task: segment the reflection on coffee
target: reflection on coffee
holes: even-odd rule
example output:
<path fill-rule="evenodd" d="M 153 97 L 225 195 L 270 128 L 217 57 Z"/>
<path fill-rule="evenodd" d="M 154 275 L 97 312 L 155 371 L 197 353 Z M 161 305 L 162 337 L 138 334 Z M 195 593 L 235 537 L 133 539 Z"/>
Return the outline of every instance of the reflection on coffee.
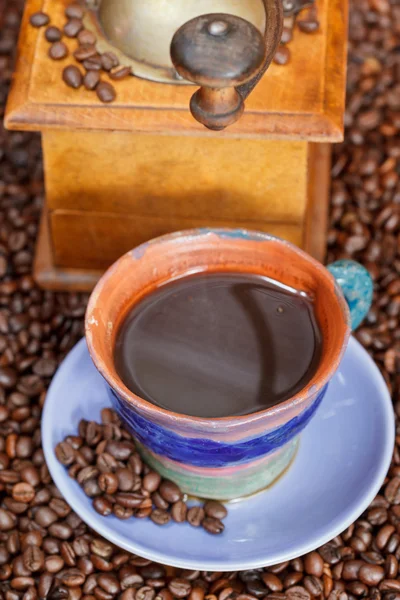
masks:
<path fill-rule="evenodd" d="M 311 298 L 278 282 L 261 276 L 236 273 L 211 273 L 187 276 L 160 287 L 133 307 L 118 331 L 115 349 L 115 361 L 118 374 L 127 387 L 138 396 L 158 406 L 182 414 L 209 418 L 249 414 L 276 405 L 300 391 L 316 372 L 321 355 L 322 339 L 315 315 Z"/>

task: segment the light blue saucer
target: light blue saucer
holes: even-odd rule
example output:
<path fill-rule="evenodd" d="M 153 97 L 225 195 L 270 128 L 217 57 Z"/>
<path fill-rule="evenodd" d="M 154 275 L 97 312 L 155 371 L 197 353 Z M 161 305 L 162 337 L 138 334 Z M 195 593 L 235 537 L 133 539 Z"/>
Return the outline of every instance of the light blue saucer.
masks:
<path fill-rule="evenodd" d="M 372 359 L 356 340 L 352 338 L 340 368 L 330 385 L 327 393 L 315 417 L 302 435 L 298 454 L 289 470 L 272 488 L 253 497 L 231 505 L 223 534 L 215 537 L 191 526 L 172 523 L 162 528 L 145 519 L 121 521 L 114 517 L 103 518 L 94 511 L 88 498 L 55 457 L 54 448 L 66 435 L 75 433 L 80 419 L 98 420 L 102 408 L 109 405 L 104 383 L 91 361 L 84 340 L 80 341 L 67 357 L 55 375 L 45 402 L 42 425 L 43 447 L 49 469 L 56 484 L 75 512 L 92 528 L 111 542 L 131 552 L 164 564 L 185 568 L 218 571 L 233 571 L 267 566 L 297 557 L 322 545 L 340 533 L 362 514 L 379 490 L 389 467 L 394 445 L 394 418 L 391 400 L 384 381 Z"/>

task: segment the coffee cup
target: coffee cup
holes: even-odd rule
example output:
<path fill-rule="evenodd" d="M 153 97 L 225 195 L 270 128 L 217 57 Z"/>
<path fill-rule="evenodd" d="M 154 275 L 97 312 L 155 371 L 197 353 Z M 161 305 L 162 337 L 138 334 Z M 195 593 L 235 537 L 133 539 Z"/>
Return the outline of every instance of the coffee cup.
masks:
<path fill-rule="evenodd" d="M 229 500 L 250 495 L 268 487 L 288 469 L 296 454 L 301 433 L 314 416 L 341 361 L 351 332 L 367 314 L 372 300 L 372 281 L 366 269 L 354 261 L 341 260 L 326 268 L 306 253 L 288 242 L 261 232 L 227 229 L 197 229 L 174 233 L 150 241 L 125 254 L 108 269 L 96 286 L 89 300 L 85 322 L 87 344 L 92 360 L 105 381 L 113 404 L 125 425 L 134 436 L 140 453 L 147 464 L 166 478 L 176 482 L 185 493 L 196 497 Z M 194 273 L 240 273 L 264 276 L 307 294 L 313 298 L 315 313 L 322 335 L 321 357 L 315 373 L 298 393 L 272 407 L 250 414 L 217 418 L 194 417 L 169 411 L 143 399 L 128 389 L 117 372 L 114 353 L 117 333 L 127 314 L 143 299 L 161 286 L 179 278 Z"/>

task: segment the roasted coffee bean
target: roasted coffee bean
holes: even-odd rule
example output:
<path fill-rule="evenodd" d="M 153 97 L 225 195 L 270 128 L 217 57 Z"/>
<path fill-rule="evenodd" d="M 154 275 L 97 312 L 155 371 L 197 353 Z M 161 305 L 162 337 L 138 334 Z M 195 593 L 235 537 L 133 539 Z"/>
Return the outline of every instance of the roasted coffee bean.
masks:
<path fill-rule="evenodd" d="M 55 453 L 58 460 L 64 465 L 71 465 L 74 461 L 76 452 L 68 442 L 64 441 L 57 444 L 55 449 Z"/>
<path fill-rule="evenodd" d="M 189 509 L 187 513 L 187 520 L 189 524 L 195 527 L 199 527 L 202 523 L 205 517 L 205 512 L 203 508 L 199 506 L 194 506 Z"/>
<path fill-rule="evenodd" d="M 43 542 L 43 538 L 42 534 L 38 531 L 36 530 L 32 530 L 25 534 L 20 541 L 20 547 L 23 551 L 27 549 L 28 547 L 33 546 L 41 547 Z"/>
<path fill-rule="evenodd" d="M 44 553 L 38 546 L 32 545 L 26 548 L 23 555 L 23 562 L 25 567 L 28 571 L 33 572 L 39 571 L 43 568 L 44 564 Z"/>
<path fill-rule="evenodd" d="M 88 481 L 95 479 L 99 476 L 99 470 L 95 467 L 91 465 L 85 467 L 80 470 L 79 471 L 76 478 L 78 482 L 82 485 Z"/>
<path fill-rule="evenodd" d="M 385 489 L 385 497 L 390 504 L 396 504 L 394 505 L 400 504 L 400 477 L 395 477 L 390 480 Z"/>
<path fill-rule="evenodd" d="M 15 451 L 18 458 L 27 458 L 31 456 L 33 451 L 33 441 L 31 437 L 25 436 L 19 436 L 16 441 Z"/>
<path fill-rule="evenodd" d="M 95 34 L 90 31 L 86 29 L 82 29 L 79 33 L 77 37 L 79 44 L 84 45 L 94 45 L 96 42 L 96 38 Z"/>
<path fill-rule="evenodd" d="M 41 377 L 51 377 L 55 373 L 57 366 L 57 362 L 53 359 L 46 358 L 42 358 L 35 362 L 32 368 L 33 372 Z"/>
<path fill-rule="evenodd" d="M 224 525 L 219 519 L 210 517 L 205 517 L 207 518 L 203 519 L 202 524 L 203 528 L 208 532 L 212 534 L 221 534 L 224 530 Z"/>
<path fill-rule="evenodd" d="M 99 486 L 102 491 L 109 494 L 114 494 L 118 489 L 118 477 L 113 473 L 109 472 L 105 472 L 100 474 L 98 481 Z"/>
<path fill-rule="evenodd" d="M 10 584 L 12 588 L 18 591 L 23 591 L 27 589 L 35 584 L 35 580 L 31 577 L 27 576 L 18 576 L 20 577 L 16 577 L 11 580 Z"/>
<path fill-rule="evenodd" d="M 35 490 L 31 485 L 27 483 L 22 482 L 14 485 L 12 491 L 12 496 L 15 501 L 20 502 L 29 503 L 34 499 L 35 495 Z"/>
<path fill-rule="evenodd" d="M 33 14 L 32 14 L 29 20 L 31 25 L 34 27 L 41 27 L 47 25 L 49 22 L 49 17 L 46 13 L 42 12 L 37 12 Z"/>
<path fill-rule="evenodd" d="M 307 574 L 312 575 L 316 577 L 322 577 L 323 572 L 324 568 L 324 562 L 319 553 L 317 552 L 311 552 L 305 556 L 304 561 L 304 567 Z"/>
<path fill-rule="evenodd" d="M 70 87 L 77 89 L 81 86 L 83 81 L 83 77 L 79 69 L 75 65 L 71 65 L 63 69 L 63 81 Z"/>
<path fill-rule="evenodd" d="M 291 572 L 284 577 L 283 583 L 285 588 L 293 587 L 294 586 L 301 582 L 303 578 L 303 574 L 300 572 Z"/>
<path fill-rule="evenodd" d="M 173 520 L 178 523 L 182 523 L 186 521 L 187 511 L 187 505 L 181 500 L 179 500 L 179 501 L 173 504 L 171 508 L 171 515 Z"/>
<path fill-rule="evenodd" d="M 65 523 L 60 523 L 58 522 L 51 525 L 50 525 L 49 529 L 49 533 L 54 537 L 58 539 L 67 540 L 72 536 L 73 532 L 72 528 L 67 524 Z"/>
<path fill-rule="evenodd" d="M 116 67 L 112 69 L 109 73 L 110 78 L 113 80 L 121 80 L 131 75 L 132 75 L 132 71 L 130 67 L 126 67 L 120 66 L 122 67 Z"/>
<path fill-rule="evenodd" d="M 101 55 L 101 59 L 102 67 L 105 71 L 111 71 L 111 69 L 118 66 L 119 65 L 119 61 L 116 55 L 111 52 L 106 52 Z"/>
<path fill-rule="evenodd" d="M 324 561 L 331 565 L 333 565 L 339 562 L 341 558 L 339 548 L 332 543 L 327 543 L 319 549 L 319 553 Z"/>
<path fill-rule="evenodd" d="M 143 586 L 136 591 L 135 600 L 154 600 L 156 593 L 154 589 L 149 586 Z"/>
<path fill-rule="evenodd" d="M 387 578 L 392 579 L 396 577 L 397 577 L 399 570 L 399 563 L 397 557 L 393 555 L 389 554 L 386 558 L 384 567 L 385 569 L 385 574 Z"/>
<path fill-rule="evenodd" d="M 82 62 L 96 55 L 97 55 L 97 51 L 94 45 L 80 45 L 73 53 L 74 57 L 77 61 Z"/>
<path fill-rule="evenodd" d="M 166 588 L 163 588 L 163 589 L 157 592 L 156 600 L 173 600 L 174 598 L 170 591 Z M 204 595 L 203 593 L 203 597 L 204 599 Z"/>
<path fill-rule="evenodd" d="M 387 524 L 382 527 L 381 527 L 377 533 L 375 540 L 376 547 L 380 550 L 383 550 L 386 545 L 388 542 L 391 536 L 395 531 L 395 527 L 389 524 Z"/>
<path fill-rule="evenodd" d="M 376 586 L 383 580 L 385 576 L 385 572 L 382 566 L 376 565 L 363 565 L 359 572 L 359 578 L 361 582 L 369 586 Z"/>
<path fill-rule="evenodd" d="M 358 578 L 359 570 L 363 565 L 363 561 L 359 560 L 349 560 L 345 561 L 341 575 L 342 578 L 347 581 L 355 580 Z"/>
<path fill-rule="evenodd" d="M 45 528 L 49 527 L 53 523 L 57 521 L 58 517 L 56 513 L 52 509 L 48 507 L 39 507 L 35 513 L 35 520 L 37 524 Z"/>
<path fill-rule="evenodd" d="M 153 493 L 151 497 L 153 504 L 157 507 L 155 508 L 159 508 L 163 510 L 167 510 L 169 507 L 169 503 L 160 495 L 158 491 L 154 493 Z M 1 477 L 1 472 L 0 474 L 0 479 Z"/>
<path fill-rule="evenodd" d="M 67 18 L 71 19 L 73 18 L 82 19 L 84 15 L 84 10 L 81 5 L 80 5 L 76 3 L 70 3 L 65 10 L 65 14 Z"/>
<path fill-rule="evenodd" d="M 263 573 L 262 575 L 262 579 L 266 587 L 273 592 L 281 592 L 283 589 L 283 584 L 281 580 L 275 575 L 272 573 Z"/>
<path fill-rule="evenodd" d="M 61 40 L 62 36 L 62 34 L 61 30 L 57 27 L 53 26 L 50 26 L 46 28 L 45 35 L 47 41 L 51 43 L 57 42 Z"/>
<path fill-rule="evenodd" d="M 116 97 L 116 93 L 114 87 L 110 84 L 108 82 L 100 81 L 96 88 L 96 93 L 100 101 L 104 103 L 109 103 L 114 101 Z"/>
<path fill-rule="evenodd" d="M 85 577 L 82 572 L 75 568 L 71 568 L 63 572 L 61 579 L 62 583 L 68 587 L 68 588 L 80 586 L 85 582 Z"/>
<path fill-rule="evenodd" d="M 38 589 L 39 597 L 42 598 L 47 598 L 52 587 L 53 583 L 53 575 L 49 573 L 42 573 L 39 579 L 38 585 Z"/>
<path fill-rule="evenodd" d="M 139 477 L 135 475 L 129 468 L 118 468 L 115 473 L 117 480 L 117 486 L 119 491 L 123 492 L 139 490 L 141 486 L 141 482 Z"/>
<path fill-rule="evenodd" d="M 303 584 L 305 588 L 312 596 L 317 597 L 321 596 L 323 592 L 323 585 L 321 579 L 315 576 L 307 575 L 303 580 Z"/>
<path fill-rule="evenodd" d="M 119 593 L 121 589 L 119 581 L 115 575 L 108 573 L 99 575 L 97 581 L 98 585 L 105 591 L 113 596 Z"/>
<path fill-rule="evenodd" d="M 132 588 L 128 588 L 120 594 L 119 599 L 122 600 L 135 600 L 136 596 L 136 590 Z"/>
<path fill-rule="evenodd" d="M 50 573 L 57 573 L 63 569 L 64 565 L 65 564 L 63 559 L 59 556 L 50 556 L 45 558 L 45 569 Z"/>
<path fill-rule="evenodd" d="M 4 509 L 0 508 L 0 532 L 6 532 L 11 530 L 15 527 L 16 523 L 16 518 L 11 512 Z"/>
<path fill-rule="evenodd" d="M 311 596 L 309 592 L 304 587 L 300 586 L 295 586 L 290 588 L 286 591 L 286 595 L 288 599 L 289 600 L 311 600 Z"/>
<path fill-rule="evenodd" d="M 5 367 L 0 366 L 0 384 L 3 388 L 8 389 L 12 388 L 16 385 L 17 381 L 17 374 L 16 370 L 11 367 Z"/>
<path fill-rule="evenodd" d="M 300 30 L 306 33 L 313 33 L 319 30 L 319 23 L 317 20 L 313 19 L 298 19 L 296 23 Z"/>
<path fill-rule="evenodd" d="M 163 480 L 160 485 L 158 490 L 160 494 L 167 502 L 172 503 L 176 502 L 182 498 L 182 493 L 176 484 L 171 481 L 167 480 Z"/>
<path fill-rule="evenodd" d="M 368 513 L 368 521 L 373 525 L 381 525 L 383 524 L 387 521 L 388 517 L 387 509 L 378 507 L 376 508 L 372 508 Z"/>
<path fill-rule="evenodd" d="M 282 65 L 286 65 L 290 60 L 291 55 L 288 47 L 282 44 L 280 44 L 276 52 L 275 53 L 273 60 L 275 64 Z"/>
<path fill-rule="evenodd" d="M 400 581 L 397 579 L 392 580 L 386 579 L 379 585 L 379 590 L 383 592 L 393 591 L 394 592 L 400 593 Z"/>
<path fill-rule="evenodd" d="M 123 566 L 119 571 L 119 575 L 121 587 L 122 590 L 125 590 L 131 587 L 139 588 L 143 585 L 144 581 L 142 576 L 137 573 L 136 568 L 129 564 Z"/>
<path fill-rule="evenodd" d="M 254 578 L 247 581 L 246 582 L 246 586 L 247 590 L 253 597 L 260 598 L 265 597 L 268 591 L 268 590 L 262 581 L 261 582 L 258 578 Z"/>
<path fill-rule="evenodd" d="M 86 89 L 90 90 L 94 90 L 99 82 L 100 80 L 100 71 L 90 70 L 86 72 L 86 73 L 83 80 L 83 83 Z"/>
<path fill-rule="evenodd" d="M 124 520 L 128 519 L 132 517 L 134 513 L 133 509 L 130 509 L 122 506 L 118 504 L 114 504 L 113 507 L 113 514 L 118 518 L 122 520 Z M 138 516 L 136 512 L 134 516 Z"/>
<path fill-rule="evenodd" d="M 83 24 L 81 20 L 77 18 L 72 18 L 64 25 L 63 30 L 64 34 L 68 37 L 73 38 L 77 36 L 79 32 L 83 29 Z"/>
<path fill-rule="evenodd" d="M 115 472 L 118 467 L 118 462 L 114 457 L 104 451 L 103 453 L 99 454 L 96 461 L 96 465 L 101 472 Z"/>
<path fill-rule="evenodd" d="M 160 509 L 156 509 L 151 512 L 150 517 L 152 521 L 158 525 L 162 525 L 161 526 L 165 525 L 169 523 L 171 519 L 171 515 L 166 511 Z"/>
<path fill-rule="evenodd" d="M 132 509 L 139 508 L 145 498 L 142 494 L 138 493 L 123 492 L 115 495 L 115 499 L 117 503 L 126 508 Z"/>
<path fill-rule="evenodd" d="M 107 516 L 111 514 L 112 512 L 112 506 L 111 502 L 103 497 L 99 496 L 100 497 L 96 497 L 93 501 L 93 506 L 96 511 L 97 512 L 103 516 Z"/>
<path fill-rule="evenodd" d="M 190 594 L 192 587 L 189 581 L 183 579 L 177 578 L 173 578 L 168 584 L 168 588 L 175 598 L 186 598 Z"/>
<path fill-rule="evenodd" d="M 204 508 L 207 517 L 210 517 L 218 519 L 224 519 L 227 515 L 227 511 L 224 505 L 216 501 L 210 500 L 205 503 Z"/>
<path fill-rule="evenodd" d="M 102 68 L 101 60 L 101 56 L 99 55 L 95 55 L 84 61 L 83 60 L 83 65 L 86 70 L 88 71 L 93 70 L 100 71 Z"/>
<path fill-rule="evenodd" d="M 289 27 L 284 26 L 282 31 L 281 38 L 281 42 L 282 44 L 286 44 L 290 42 L 292 40 L 293 36 L 293 29 Z"/>
<path fill-rule="evenodd" d="M 144 476 L 142 485 L 144 489 L 151 493 L 156 492 L 156 491 L 159 487 L 161 482 L 161 478 L 159 474 L 153 471 L 151 471 L 151 472 Z M 166 501 L 168 501 L 164 493 L 162 496 L 164 497 Z"/>

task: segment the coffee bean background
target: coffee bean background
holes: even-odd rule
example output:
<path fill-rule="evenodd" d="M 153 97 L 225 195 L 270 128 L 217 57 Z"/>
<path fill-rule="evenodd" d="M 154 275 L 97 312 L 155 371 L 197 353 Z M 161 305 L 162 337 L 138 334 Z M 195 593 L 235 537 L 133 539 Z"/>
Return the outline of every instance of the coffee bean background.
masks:
<path fill-rule="evenodd" d="M 201 572 L 170 569 L 117 549 L 94 533 L 72 512 L 53 484 L 44 461 L 39 426 L 45 391 L 61 359 L 83 334 L 83 319 L 87 295 L 44 292 L 35 285 L 31 276 L 33 253 L 43 195 L 43 177 L 39 135 L 5 131 L 0 124 L 0 600 L 66 599 L 77 600 L 170 600 L 184 598 L 191 600 L 252 600 L 263 597 L 272 600 L 356 600 L 361 597 L 373 600 L 400 600 L 400 422 L 391 469 L 381 491 L 364 515 L 341 535 L 305 557 L 264 569 L 234 573 Z M 327 261 L 350 256 L 368 266 L 375 280 L 374 304 L 357 337 L 376 360 L 391 391 L 396 413 L 400 418 L 400 181 L 400 7 L 396 0 L 353 0 L 351 8 L 347 109 L 345 142 L 335 147 L 333 156 L 331 206 Z M 22 0 L 0 0 L 0 110 L 2 116 L 11 76 L 22 6 Z M 185 517 L 195 526 L 207 518 L 203 507 L 194 507 Z M 165 510 L 165 501 L 158 492 L 153 492 L 160 511 Z M 182 506 L 178 505 L 174 512 L 176 520 L 182 519 Z"/>
<path fill-rule="evenodd" d="M 55 453 L 58 460 L 68 471 L 69 476 L 77 480 L 85 493 L 91 500 L 95 511 L 105 517 L 113 515 L 122 520 L 137 518 L 149 518 L 159 526 L 167 525 L 172 519 L 177 523 L 188 522 L 196 527 L 202 525 L 207 532 L 214 535 L 220 534 L 225 530 L 222 521 L 227 515 L 227 510 L 221 503 L 214 501 L 206 502 L 202 511 L 203 519 L 193 524 L 192 520 L 187 518 L 188 510 L 183 493 L 173 481 L 162 479 L 160 475 L 144 464 L 136 450 L 135 442 L 131 435 L 123 426 L 116 412 L 108 407 L 101 410 L 101 422 L 81 420 L 75 431 L 56 446 Z M 29 502 L 33 499 L 25 500 L 33 492 L 17 483 L 13 490 L 13 498 Z"/>

